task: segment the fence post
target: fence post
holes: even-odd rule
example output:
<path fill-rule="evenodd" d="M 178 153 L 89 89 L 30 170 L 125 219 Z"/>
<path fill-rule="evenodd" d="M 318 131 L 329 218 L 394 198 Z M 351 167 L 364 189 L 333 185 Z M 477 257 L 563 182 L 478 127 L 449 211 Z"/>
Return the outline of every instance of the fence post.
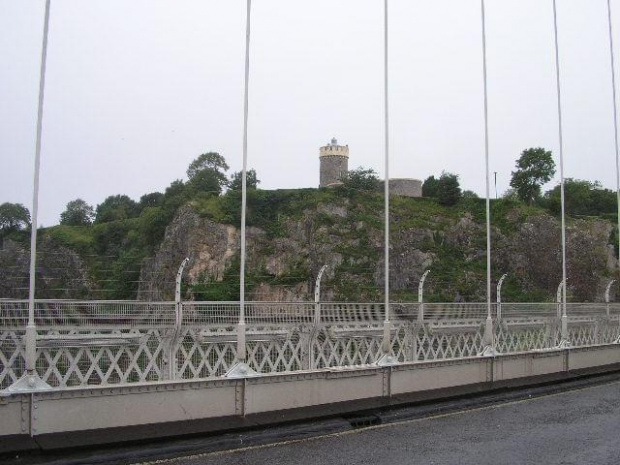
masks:
<path fill-rule="evenodd" d="M 418 323 L 423 323 L 424 317 L 424 285 L 427 277 L 431 270 L 426 270 L 423 274 L 419 282 L 418 291 Z"/>
<path fill-rule="evenodd" d="M 314 359 L 313 342 L 318 333 L 318 329 L 321 322 L 321 288 L 322 278 L 329 265 L 323 265 L 319 271 L 315 282 L 314 301 L 314 313 L 311 327 L 302 332 L 302 336 L 308 339 L 302 343 L 302 365 L 307 369 L 312 369 L 314 366 Z"/>
<path fill-rule="evenodd" d="M 426 279 L 431 270 L 429 269 L 424 272 L 420 279 L 418 287 L 418 308 L 417 321 L 410 324 L 409 326 L 411 334 L 410 335 L 412 343 L 411 344 L 411 348 L 410 361 L 417 361 L 418 335 L 424 324 L 424 287 Z"/>
<path fill-rule="evenodd" d="M 605 295 L 606 309 L 606 313 L 607 317 L 610 317 L 610 295 L 611 289 L 616 280 L 611 280 L 608 284 L 606 288 Z"/>
<path fill-rule="evenodd" d="M 501 321 L 502 317 L 502 302 L 501 293 L 503 284 L 505 280 L 508 275 L 504 274 L 500 279 L 497 286 L 497 305 L 496 316 L 498 324 Z"/>
<path fill-rule="evenodd" d="M 316 280 L 315 286 L 314 301 L 315 305 L 314 320 L 314 324 L 316 325 L 320 323 L 321 315 L 321 306 L 320 302 L 321 292 L 321 285 L 322 277 L 324 273 L 328 266 L 329 265 L 323 265 L 318 274 Z"/>
<path fill-rule="evenodd" d="M 566 308 L 563 304 L 563 295 L 566 291 L 566 283 L 564 280 L 558 285 L 557 295 L 558 311 L 557 309 L 558 318 L 560 322 L 561 328 L 560 340 L 559 345 L 560 348 L 570 346 L 570 342 L 568 339 L 568 321 L 566 312 Z"/>
<path fill-rule="evenodd" d="M 166 350 L 167 375 L 167 379 L 176 379 L 177 371 L 177 363 L 176 350 L 181 332 L 183 317 L 183 304 L 181 298 L 181 285 L 183 272 L 190 259 L 186 257 L 181 264 L 178 270 L 175 283 L 175 323 L 171 338 Z"/>

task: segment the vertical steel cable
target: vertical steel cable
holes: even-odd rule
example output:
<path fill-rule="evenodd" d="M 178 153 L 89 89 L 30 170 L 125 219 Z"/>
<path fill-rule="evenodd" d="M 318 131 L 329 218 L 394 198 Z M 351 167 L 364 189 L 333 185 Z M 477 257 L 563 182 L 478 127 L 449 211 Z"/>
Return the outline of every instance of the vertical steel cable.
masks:
<path fill-rule="evenodd" d="M 556 76 L 557 100 L 558 122 L 559 148 L 561 187 L 561 214 L 562 258 L 562 280 L 563 284 L 562 303 L 562 316 L 566 318 L 567 294 L 567 275 L 566 252 L 566 230 L 565 207 L 565 193 L 564 170 L 564 156 L 562 106 L 561 91 L 560 68 L 558 31 L 557 12 L 556 0 L 553 0 L 554 37 L 555 41 L 555 54 Z"/>
<path fill-rule="evenodd" d="M 31 222 L 31 239 L 30 262 L 29 291 L 29 311 L 27 333 L 27 341 L 28 345 L 27 349 L 26 366 L 27 370 L 31 372 L 35 369 L 35 362 L 34 358 L 36 349 L 35 344 L 36 335 L 34 314 L 35 306 L 36 274 L 36 257 L 37 243 L 38 211 L 40 168 L 41 148 L 43 121 L 44 100 L 47 54 L 51 0 L 46 0 L 40 74 L 40 79 L 36 136 L 33 192 L 33 204 Z"/>
<path fill-rule="evenodd" d="M 247 191 L 247 164 L 248 142 L 248 119 L 249 97 L 250 44 L 251 24 L 251 0 L 247 0 L 246 23 L 246 37 L 244 87 L 244 110 L 243 133 L 243 150 L 242 183 L 241 227 L 240 236 L 240 301 L 239 332 L 244 331 L 245 319 L 245 278 L 246 256 L 246 225 Z M 238 347 L 238 357 L 241 361 L 245 361 L 245 337 L 240 336 Z"/>
<path fill-rule="evenodd" d="M 385 321 L 387 324 L 390 320 L 390 291 L 389 287 L 390 269 L 390 265 L 389 261 L 390 257 L 389 248 L 390 238 L 389 209 L 390 205 L 389 198 L 389 107 L 388 84 L 388 0 L 384 0 L 384 104 L 385 158 L 384 204 L 385 239 L 384 237 L 385 273 Z"/>
<path fill-rule="evenodd" d="M 620 241 L 620 169 L 619 148 L 618 125 L 617 98 L 616 80 L 615 61 L 615 56 L 613 34 L 613 24 L 612 17 L 611 0 L 607 0 L 608 18 L 610 53 L 611 72 L 612 84 L 614 127 L 615 155 L 616 167 L 616 176 L 618 219 L 618 225 L 619 235 L 618 240 Z M 619 254 L 620 252 L 620 242 L 619 243 Z"/>
<path fill-rule="evenodd" d="M 481 0 L 482 45 L 483 51 L 483 76 L 484 98 L 484 128 L 485 150 L 486 186 L 486 223 L 487 245 L 487 318 L 492 319 L 491 300 L 491 223 L 490 200 L 490 182 L 489 159 L 489 138 L 488 115 L 488 92 L 487 57 L 486 28 L 486 21 L 485 0 Z"/>

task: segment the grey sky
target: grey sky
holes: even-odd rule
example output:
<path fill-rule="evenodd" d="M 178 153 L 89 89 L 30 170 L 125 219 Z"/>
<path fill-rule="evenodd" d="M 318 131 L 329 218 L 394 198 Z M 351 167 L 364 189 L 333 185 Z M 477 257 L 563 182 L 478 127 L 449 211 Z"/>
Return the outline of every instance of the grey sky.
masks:
<path fill-rule="evenodd" d="M 205 151 L 220 151 L 235 171 L 241 168 L 241 153 L 245 0 L 52 0 L 41 175 L 41 223 L 54 225 L 68 201 L 80 197 L 95 205 L 109 195 L 124 193 L 136 199 L 145 192 L 162 191 L 172 180 L 183 177 L 190 161 Z M 382 0 L 254 0 L 251 70 L 249 166 L 256 168 L 264 189 L 318 186 L 318 148 L 334 136 L 351 147 L 350 167 L 369 166 L 383 174 Z M 423 178 L 446 170 L 460 174 L 463 187 L 484 194 L 480 0 L 390 0 L 391 176 Z M 488 0 L 491 172 L 497 171 L 499 192 L 506 190 L 516 158 L 524 148 L 541 145 L 558 153 L 551 0 Z M 565 117 L 565 176 L 599 181 L 615 189 L 612 106 L 605 0 L 558 0 Z M 39 66 L 44 0 L 0 0 L 0 201 L 21 202 L 30 208 Z M 615 1 L 616 42 L 620 44 L 620 2 Z"/>

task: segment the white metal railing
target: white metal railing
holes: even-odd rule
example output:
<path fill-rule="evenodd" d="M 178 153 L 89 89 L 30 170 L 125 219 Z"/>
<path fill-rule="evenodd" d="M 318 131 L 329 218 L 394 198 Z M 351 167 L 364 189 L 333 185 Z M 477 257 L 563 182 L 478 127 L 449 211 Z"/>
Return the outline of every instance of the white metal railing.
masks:
<path fill-rule="evenodd" d="M 239 302 L 184 302 L 178 305 L 173 302 L 38 300 L 34 304 L 37 328 L 37 347 L 36 370 L 43 380 L 55 387 L 120 384 L 139 382 L 154 382 L 171 379 L 202 379 L 224 375 L 236 362 L 236 335 L 239 310 Z M 375 303 L 246 302 L 246 362 L 259 373 L 282 372 L 375 363 L 382 355 L 384 304 Z M 400 362 L 434 360 L 475 356 L 485 350 L 484 336 L 487 308 L 485 303 L 392 303 L 390 346 L 392 355 Z M 492 306 L 494 346 L 497 352 L 504 353 L 548 349 L 559 346 L 561 326 L 556 303 L 503 303 Z M 27 321 L 27 301 L 0 299 L 0 389 L 10 386 L 25 372 L 24 332 Z M 620 335 L 620 304 L 569 304 L 567 332 L 571 344 L 577 346 L 614 343 Z"/>

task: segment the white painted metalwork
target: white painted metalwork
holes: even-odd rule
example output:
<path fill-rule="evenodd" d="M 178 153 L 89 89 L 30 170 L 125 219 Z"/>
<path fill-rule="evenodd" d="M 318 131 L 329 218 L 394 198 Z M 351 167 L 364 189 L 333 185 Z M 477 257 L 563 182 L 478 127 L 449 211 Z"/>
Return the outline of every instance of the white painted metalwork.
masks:
<path fill-rule="evenodd" d="M 377 364 L 384 356 L 384 303 L 322 303 L 320 319 L 316 320 L 314 302 L 248 302 L 246 346 L 248 372 L 241 373 L 231 369 L 238 366 L 236 354 L 239 302 L 183 302 L 182 321 L 178 326 L 176 302 L 36 300 L 35 320 L 39 333 L 35 367 L 41 379 L 54 388 L 97 385 L 120 385 L 137 383 L 211 378 L 225 376 L 251 376 L 254 372 L 262 374 L 347 366 Z M 391 363 L 469 357 L 485 352 L 484 336 L 487 308 L 486 303 L 426 303 L 423 319 L 419 320 L 418 303 L 392 303 L 390 338 Z M 561 318 L 554 303 L 515 304 L 503 302 L 502 317 L 494 326 L 497 354 L 556 348 L 562 343 Z M 25 349 L 23 337 L 28 320 L 28 300 L 0 300 L 0 389 L 7 389 L 25 374 Z M 607 303 L 594 304 L 570 304 L 570 318 L 567 323 L 567 338 L 574 347 L 613 343 L 620 333 L 620 304 L 609 303 L 610 313 L 607 317 Z"/>
<path fill-rule="evenodd" d="M 323 265 L 320 270 L 317 276 L 315 284 L 315 293 L 314 297 L 315 307 L 315 323 L 320 321 L 321 308 L 321 304 L 320 300 L 321 296 L 321 283 L 322 277 L 328 266 L 329 265 Z"/>
<path fill-rule="evenodd" d="M 496 317 L 498 321 L 500 321 L 502 317 L 502 300 L 501 295 L 503 284 L 508 275 L 509 274 L 504 274 L 500 279 L 498 282 L 497 287 L 496 296 L 497 308 L 497 312 Z"/>
<path fill-rule="evenodd" d="M 487 58 L 486 23 L 485 0 L 481 0 L 481 18 L 483 67 L 484 111 L 484 130 L 485 152 L 485 171 L 486 193 L 486 249 L 487 299 L 487 316 L 485 330 L 485 342 L 491 349 L 486 351 L 487 354 L 494 351 L 493 324 L 491 312 L 492 305 L 491 302 L 491 234 L 490 189 L 489 152 L 488 97 Z"/>
<path fill-rule="evenodd" d="M 181 264 L 179 268 L 176 276 L 175 285 L 175 301 L 179 306 L 181 303 L 181 288 L 182 278 L 183 272 L 186 266 L 189 261 L 189 258 L 185 258 Z"/>
<path fill-rule="evenodd" d="M 385 359 L 380 362 L 383 364 L 392 363 L 391 346 L 390 300 L 390 290 L 389 286 L 390 278 L 390 254 L 389 250 L 390 238 L 389 210 L 390 206 L 389 195 L 390 195 L 389 164 L 389 151 L 390 147 L 389 140 L 389 19 L 388 0 L 384 0 L 384 121 L 385 143 L 385 169 L 384 192 L 384 272 L 384 309 L 385 313 L 383 341 L 383 351 L 385 355 Z"/>
<path fill-rule="evenodd" d="M 611 280 L 608 284 L 605 291 L 605 301 L 606 303 L 610 303 L 610 296 L 612 287 L 616 280 Z"/>
<path fill-rule="evenodd" d="M 553 10 L 555 54 L 556 78 L 557 100 L 558 126 L 559 147 L 561 202 L 561 229 L 562 251 L 562 281 L 564 284 L 562 294 L 562 316 L 566 318 L 567 294 L 567 285 L 566 238 L 565 198 L 564 158 L 563 124 L 562 109 L 560 65 L 559 52 L 558 24 L 557 17 L 557 7 L 556 0 L 552 0 L 553 4 Z"/>
<path fill-rule="evenodd" d="M 10 389 L 22 391 L 46 389 L 50 387 L 37 376 L 35 369 L 37 331 L 34 316 L 35 311 L 36 277 L 36 257 L 37 243 L 40 166 L 45 86 L 49 25 L 51 2 L 46 0 L 45 6 L 43 38 L 41 56 L 41 60 L 38 107 L 35 152 L 33 191 L 33 202 L 31 222 L 30 266 L 29 273 L 29 306 L 28 321 L 25 334 L 25 347 L 26 373 L 24 377 L 16 382 Z"/>
<path fill-rule="evenodd" d="M 243 136 L 242 191 L 241 219 L 240 244 L 240 294 L 239 317 L 237 328 L 237 357 L 238 365 L 229 370 L 228 375 L 234 377 L 241 377 L 253 374 L 252 370 L 246 365 L 246 341 L 245 334 L 246 330 L 245 315 L 245 276 L 246 254 L 246 221 L 247 199 L 247 170 L 248 136 L 249 84 L 250 56 L 251 18 L 251 0 L 247 0 L 246 17 L 245 69 L 244 78 L 244 111 Z"/>
<path fill-rule="evenodd" d="M 608 22 L 610 53 L 611 81 L 612 86 L 613 108 L 615 161 L 616 168 L 617 200 L 617 212 L 618 216 L 617 220 L 618 230 L 620 231 L 620 165 L 619 148 L 618 125 L 617 96 L 615 61 L 615 55 L 613 35 L 613 26 L 612 15 L 611 0 L 607 0 Z M 620 233 L 618 234 L 618 239 L 619 255 L 620 253 Z M 620 255 L 619 257 L 619 266 L 620 264 Z"/>
<path fill-rule="evenodd" d="M 424 317 L 424 286 L 426 279 L 429 274 L 431 270 L 426 270 L 420 279 L 418 289 L 418 321 L 423 321 Z"/>

